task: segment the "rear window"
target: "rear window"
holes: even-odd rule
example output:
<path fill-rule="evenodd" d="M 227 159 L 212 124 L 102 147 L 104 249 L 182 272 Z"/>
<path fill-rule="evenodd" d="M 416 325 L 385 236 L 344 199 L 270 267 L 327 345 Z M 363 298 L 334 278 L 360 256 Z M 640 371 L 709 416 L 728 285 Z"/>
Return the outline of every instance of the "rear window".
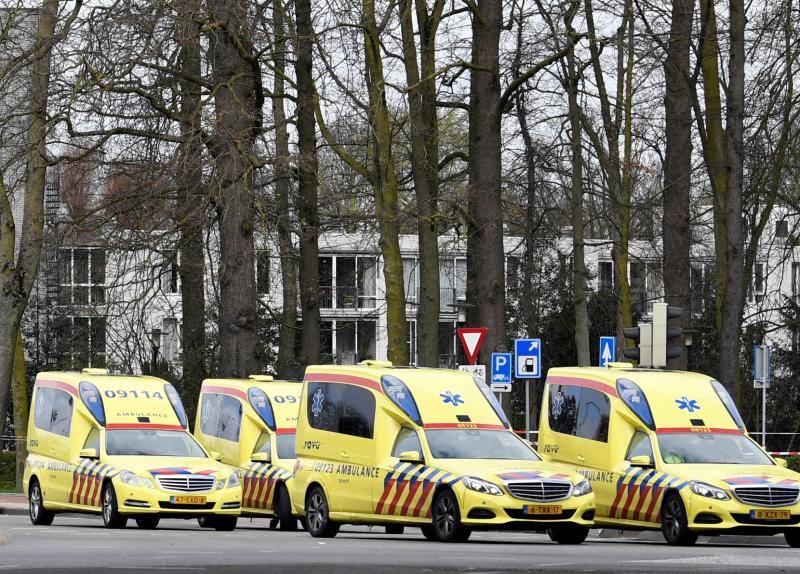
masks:
<path fill-rule="evenodd" d="M 372 392 L 367 389 L 352 385 L 337 383 L 310 382 L 307 388 L 307 416 L 311 427 L 320 430 L 364 438 L 373 438 L 376 402 Z"/>
<path fill-rule="evenodd" d="M 602 442 L 608 442 L 608 428 L 610 412 L 610 400 L 604 393 L 594 389 L 569 385 L 550 385 L 549 424 L 553 431 L 586 439 Z"/>
<path fill-rule="evenodd" d="M 73 411 L 73 396 L 60 389 L 45 387 L 37 387 L 34 409 L 34 425 L 37 429 L 65 437 L 69 436 Z"/>

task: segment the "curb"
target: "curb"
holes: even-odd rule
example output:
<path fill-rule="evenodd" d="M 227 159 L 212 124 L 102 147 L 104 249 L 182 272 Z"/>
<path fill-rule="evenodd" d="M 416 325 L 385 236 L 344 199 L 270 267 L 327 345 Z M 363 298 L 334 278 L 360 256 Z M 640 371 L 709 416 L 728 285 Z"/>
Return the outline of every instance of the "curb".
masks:
<path fill-rule="evenodd" d="M 0 507 L 0 515 L 28 516 L 28 511 L 27 507 L 18 507 L 16 506 L 12 507 L 9 506 L 5 507 Z"/>

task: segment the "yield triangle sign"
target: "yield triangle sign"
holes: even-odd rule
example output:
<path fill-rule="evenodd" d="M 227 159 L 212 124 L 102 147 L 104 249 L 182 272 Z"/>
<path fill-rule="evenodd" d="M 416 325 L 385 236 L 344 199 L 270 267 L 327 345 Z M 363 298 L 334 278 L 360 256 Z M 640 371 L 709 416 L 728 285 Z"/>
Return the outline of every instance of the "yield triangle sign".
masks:
<path fill-rule="evenodd" d="M 469 364 L 473 365 L 477 362 L 478 355 L 487 333 L 487 328 L 483 327 L 477 328 L 459 328 L 457 332 L 466 354 Z"/>

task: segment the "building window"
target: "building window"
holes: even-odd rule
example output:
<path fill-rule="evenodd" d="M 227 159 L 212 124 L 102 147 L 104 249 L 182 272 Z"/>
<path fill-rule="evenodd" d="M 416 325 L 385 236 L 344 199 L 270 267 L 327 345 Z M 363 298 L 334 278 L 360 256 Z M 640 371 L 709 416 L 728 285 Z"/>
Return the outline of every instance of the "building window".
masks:
<path fill-rule="evenodd" d="M 775 234 L 776 238 L 787 238 L 789 234 L 789 229 L 788 220 L 784 220 L 776 221 L 775 230 Z"/>
<path fill-rule="evenodd" d="M 754 302 L 759 303 L 763 300 L 766 290 L 765 263 L 755 263 L 754 267 L 752 280 L 748 292 L 748 299 L 750 303 Z"/>
<path fill-rule="evenodd" d="M 651 311 L 653 302 L 660 298 L 660 263 L 655 261 L 643 261 L 631 261 L 630 266 L 630 286 L 633 306 L 636 313 L 647 313 Z"/>
<path fill-rule="evenodd" d="M 106 300 L 106 258 L 104 249 L 80 248 L 66 248 L 59 251 L 59 288 L 58 303 L 62 305 L 106 305 Z"/>
<path fill-rule="evenodd" d="M 270 264 L 270 256 L 268 251 L 258 251 L 256 258 L 256 278 L 257 294 L 262 295 L 269 293 L 270 282 L 269 278 Z"/>
<path fill-rule="evenodd" d="M 356 309 L 375 308 L 377 303 L 376 285 L 377 277 L 377 261 L 373 255 L 361 256 L 348 255 L 350 256 L 324 256 L 319 258 L 320 278 L 319 288 L 320 308 Z"/>
<path fill-rule="evenodd" d="M 414 303 L 417 302 L 418 297 L 417 274 L 417 258 L 405 257 L 402 259 L 405 294 L 406 302 Z"/>
<path fill-rule="evenodd" d="M 800 295 L 800 263 L 794 261 L 791 265 L 791 284 L 792 294 L 795 299 Z"/>
<path fill-rule="evenodd" d="M 512 296 L 518 296 L 521 285 L 521 268 L 520 259 L 515 256 L 508 256 L 506 260 L 506 284 L 507 292 Z"/>
<path fill-rule="evenodd" d="M 173 317 L 163 318 L 162 324 L 161 341 L 160 350 L 164 360 L 171 363 L 177 361 L 179 357 L 179 327 L 177 318 Z"/>
<path fill-rule="evenodd" d="M 62 316 L 55 319 L 50 330 L 52 350 L 48 355 L 48 362 L 51 368 L 63 370 L 79 370 L 86 367 L 106 367 L 106 318 L 102 316 L 80 316 L 74 317 Z"/>
<path fill-rule="evenodd" d="M 598 286 L 600 291 L 608 292 L 613 291 L 614 283 L 614 277 L 613 262 L 609 261 L 600 261 L 598 268 L 598 278 L 599 282 Z"/>

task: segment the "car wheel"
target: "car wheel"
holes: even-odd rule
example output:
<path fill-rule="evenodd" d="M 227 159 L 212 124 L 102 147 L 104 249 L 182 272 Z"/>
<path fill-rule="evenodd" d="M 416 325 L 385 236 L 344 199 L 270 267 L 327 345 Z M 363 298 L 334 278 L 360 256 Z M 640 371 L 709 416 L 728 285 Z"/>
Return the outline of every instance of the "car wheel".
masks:
<path fill-rule="evenodd" d="M 220 515 L 222 516 L 214 516 L 211 520 L 211 526 L 217 531 L 231 531 L 235 530 L 238 520 L 238 516 Z"/>
<path fill-rule="evenodd" d="M 422 533 L 427 540 L 432 541 L 438 541 L 435 528 L 431 525 L 425 525 L 420 527 Z"/>
<path fill-rule="evenodd" d="M 402 535 L 404 532 L 404 525 L 398 525 L 392 524 L 385 526 L 385 533 L 391 535 Z"/>
<path fill-rule="evenodd" d="M 213 526 L 211 522 L 210 517 L 206 516 L 201 516 L 197 518 L 198 525 L 202 528 L 209 528 L 213 527 Z"/>
<path fill-rule="evenodd" d="M 127 518 L 119 513 L 117 499 L 113 486 L 109 481 L 103 489 L 102 500 L 102 511 L 104 523 L 107 528 L 113 529 L 124 528 L 127 523 Z"/>
<path fill-rule="evenodd" d="M 800 547 L 800 530 L 796 529 L 784 531 L 784 536 L 786 541 L 789 546 L 796 548 Z"/>
<path fill-rule="evenodd" d="M 160 517 L 145 517 L 136 519 L 136 523 L 138 528 L 146 530 L 152 530 L 157 528 L 160 521 Z"/>
<path fill-rule="evenodd" d="M 275 517 L 277 518 L 280 530 L 285 531 L 297 531 L 297 519 L 292 515 L 291 506 L 291 502 L 289 494 L 285 486 L 280 485 L 275 495 L 275 501 L 274 505 L 275 511 Z"/>
<path fill-rule="evenodd" d="M 444 542 L 465 542 L 469 537 L 472 531 L 461 524 L 459 507 L 456 497 L 452 490 L 447 489 L 440 492 L 436 497 L 433 504 L 433 526 L 437 540 Z"/>
<path fill-rule="evenodd" d="M 688 528 L 688 520 L 686 510 L 680 495 L 676 493 L 671 493 L 666 499 L 662 508 L 662 521 L 661 526 L 663 535 L 668 544 L 676 546 L 686 546 L 693 545 L 699 536 Z"/>
<path fill-rule="evenodd" d="M 324 538 L 333 538 L 338 532 L 340 525 L 330 520 L 328 503 L 323 490 L 318 486 L 314 486 L 306 497 L 305 510 L 308 531 L 313 537 Z"/>
<path fill-rule="evenodd" d="M 551 540 L 560 544 L 571 545 L 581 544 L 587 537 L 589 532 L 589 528 L 572 524 L 565 524 L 552 527 L 548 529 L 548 533 Z"/>
<path fill-rule="evenodd" d="M 32 524 L 37 525 L 49 525 L 53 522 L 55 514 L 44 508 L 44 501 L 42 491 L 37 479 L 34 479 L 29 489 L 29 513 Z"/>

